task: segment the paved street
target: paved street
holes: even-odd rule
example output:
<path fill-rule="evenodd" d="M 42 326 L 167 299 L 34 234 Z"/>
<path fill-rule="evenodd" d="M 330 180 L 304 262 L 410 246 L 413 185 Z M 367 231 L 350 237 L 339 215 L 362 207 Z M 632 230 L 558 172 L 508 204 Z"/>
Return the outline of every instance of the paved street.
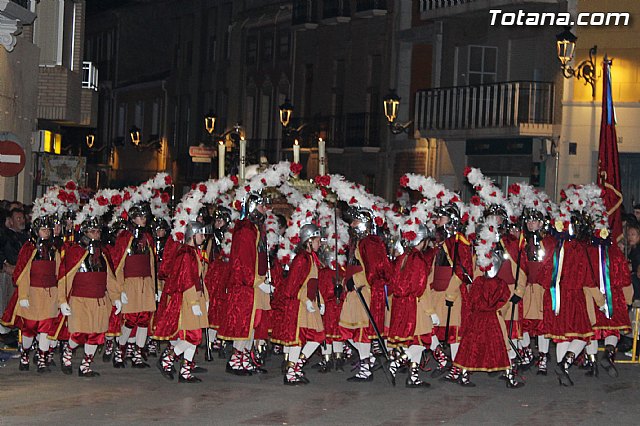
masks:
<path fill-rule="evenodd" d="M 52 373 L 42 376 L 33 370 L 25 373 L 18 372 L 18 360 L 10 360 L 0 371 L 2 390 L 0 401 L 0 424 L 119 424 L 177 424 L 189 422 L 195 424 L 272 424 L 287 425 L 370 424 L 391 425 L 444 423 L 449 424 L 520 424 L 530 426 L 548 424 L 637 424 L 637 402 L 640 398 L 640 365 L 620 365 L 621 378 L 611 379 L 604 372 L 599 379 L 586 378 L 582 370 L 571 369 L 576 385 L 572 388 L 559 387 L 553 373 L 546 377 L 527 374 L 527 387 L 510 391 L 498 378 L 479 373 L 472 376 L 477 388 L 466 388 L 433 380 L 431 388 L 418 390 L 405 389 L 403 374 L 397 388 L 391 388 L 381 371 L 377 371 L 373 383 L 355 384 L 345 382 L 348 372 L 322 375 L 307 366 L 310 384 L 303 387 L 284 387 L 278 369 L 281 358 L 274 356 L 267 364 L 272 370 L 264 376 L 236 377 L 225 373 L 223 360 L 217 358 L 207 366 L 210 372 L 199 375 L 204 381 L 199 384 L 180 384 L 163 379 L 155 368 L 144 370 L 117 370 L 99 360 L 95 364 L 95 369 L 102 373 L 102 377 L 87 379 L 63 375 L 57 367 Z M 73 363 L 76 370 L 80 359 L 76 356 Z"/>

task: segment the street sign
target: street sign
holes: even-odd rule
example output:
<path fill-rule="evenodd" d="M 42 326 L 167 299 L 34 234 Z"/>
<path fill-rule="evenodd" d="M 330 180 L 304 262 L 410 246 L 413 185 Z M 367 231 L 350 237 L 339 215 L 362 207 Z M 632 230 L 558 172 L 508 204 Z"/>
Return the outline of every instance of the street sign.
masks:
<path fill-rule="evenodd" d="M 0 176 L 9 177 L 16 176 L 24 169 L 25 163 L 25 151 L 17 142 L 10 140 L 0 140 Z"/>
<path fill-rule="evenodd" d="M 217 148 L 201 146 L 189 146 L 189 155 L 194 158 L 199 157 L 211 158 L 214 157 L 217 151 Z"/>
<path fill-rule="evenodd" d="M 207 157 L 192 157 L 192 162 L 197 163 L 211 163 L 211 158 Z"/>

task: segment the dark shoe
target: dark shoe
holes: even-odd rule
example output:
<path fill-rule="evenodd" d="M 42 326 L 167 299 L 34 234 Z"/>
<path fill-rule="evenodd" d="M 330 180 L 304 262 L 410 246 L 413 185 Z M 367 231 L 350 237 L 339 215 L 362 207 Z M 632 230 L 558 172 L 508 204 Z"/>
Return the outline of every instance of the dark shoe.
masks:
<path fill-rule="evenodd" d="M 169 380 L 174 380 L 174 375 L 170 368 L 166 370 L 163 367 L 162 362 L 162 358 L 159 358 L 156 363 L 156 366 L 160 372 L 162 376 Z"/>
<path fill-rule="evenodd" d="M 78 376 L 81 377 L 97 377 L 101 375 L 99 373 L 92 370 L 91 370 L 84 372 L 79 368 L 78 371 Z"/>
<path fill-rule="evenodd" d="M 607 345 L 600 361 L 601 366 L 605 369 L 610 377 L 614 378 L 618 378 L 618 373 L 617 369 L 615 365 L 615 347 L 611 345 Z"/>

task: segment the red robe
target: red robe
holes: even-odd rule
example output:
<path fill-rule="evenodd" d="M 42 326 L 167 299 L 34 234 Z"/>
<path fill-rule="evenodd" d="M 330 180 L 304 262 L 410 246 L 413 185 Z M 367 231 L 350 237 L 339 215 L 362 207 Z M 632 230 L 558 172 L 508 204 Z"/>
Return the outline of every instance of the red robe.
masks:
<path fill-rule="evenodd" d="M 471 371 L 491 371 L 504 370 L 510 367 L 506 337 L 506 328 L 498 311 L 510 300 L 511 294 L 507 284 L 500 277 L 490 278 L 479 276 L 474 281 L 468 294 L 470 310 L 468 319 L 465 323 L 464 332 L 454 364 L 457 367 Z"/>
<path fill-rule="evenodd" d="M 391 288 L 393 300 L 389 330 L 389 340 L 393 343 L 412 343 L 416 334 L 416 326 L 418 322 L 418 299 L 422 297 L 429 297 L 427 290 L 427 280 L 435 250 L 424 252 L 413 249 L 398 258 L 394 264 L 395 268 Z M 420 315 L 429 315 L 434 312 L 420 312 Z M 425 337 L 430 340 L 431 334 Z"/>
<path fill-rule="evenodd" d="M 224 317 L 226 311 L 225 309 L 227 297 L 226 296 L 226 285 L 229 279 L 231 268 L 230 263 L 226 261 L 219 255 L 213 262 L 210 262 L 205 279 L 205 283 L 209 296 L 209 302 L 208 317 L 210 328 L 218 329 Z"/>
<path fill-rule="evenodd" d="M 14 327 L 21 328 L 21 318 L 16 315 L 16 307 L 18 300 L 18 290 L 16 284 L 20 276 L 28 264 L 32 257 L 33 252 L 36 248 L 32 241 L 27 241 L 22 247 L 19 253 L 12 278 L 14 289 L 13 293 L 0 320 L 0 324 L 7 327 Z"/>
<path fill-rule="evenodd" d="M 594 277 L 589 265 L 585 243 L 575 240 L 564 241 L 564 256 L 562 272 L 560 280 L 560 309 L 557 316 L 553 309 L 551 292 L 552 280 L 542 283 L 545 288 L 543 329 L 546 337 L 561 341 L 579 339 L 585 340 L 594 335 L 588 313 L 584 289 L 596 289 Z M 543 270 L 544 276 L 553 277 L 553 259 Z M 558 243 L 550 255 L 553 256 L 555 252 L 559 253 L 559 245 Z"/>
<path fill-rule="evenodd" d="M 219 330 L 220 338 L 226 340 L 245 340 L 249 338 L 251 330 L 255 328 L 254 323 L 255 319 L 254 288 L 258 259 L 257 247 L 260 234 L 257 226 L 247 219 L 237 221 L 234 229 L 230 257 L 230 267 L 227 298 L 227 311 Z"/>
<path fill-rule="evenodd" d="M 381 237 L 369 235 L 359 242 L 359 249 L 363 262 L 362 266 L 366 275 L 367 281 L 371 287 L 371 304 L 370 309 L 374 320 L 380 331 L 383 332 L 385 321 L 386 308 L 385 301 L 385 285 L 389 285 L 392 277 L 392 268 L 387 256 L 386 247 Z M 371 339 L 377 337 L 372 325 L 370 323 L 366 332 Z"/>
<path fill-rule="evenodd" d="M 548 292 L 548 283 L 550 282 L 553 263 L 553 254 L 556 242 L 555 238 L 547 234 L 542 240 L 541 246 L 544 250 L 544 256 L 541 261 L 527 261 L 527 287 L 539 285 Z M 532 336 L 544 336 L 544 323 L 542 317 L 544 309 L 544 304 L 542 300 L 527 300 L 525 294 L 523 314 L 527 314 L 527 309 L 531 309 L 533 313 L 529 316 L 538 316 L 539 319 L 524 318 L 522 323 L 523 331 L 528 333 Z M 537 298 L 531 295 L 532 299 L 537 299 Z M 522 255 L 526 255 L 526 251 Z M 544 300 L 544 293 L 542 297 Z"/>
<path fill-rule="evenodd" d="M 334 281 L 336 277 L 336 271 L 329 268 L 323 268 L 318 272 L 319 278 L 319 290 L 325 303 L 325 312 L 323 316 L 323 323 L 326 335 L 326 339 L 329 344 L 335 341 L 341 341 L 341 335 L 339 329 L 339 320 L 343 302 L 346 296 L 346 291 L 343 291 L 340 300 L 337 300 L 335 293 L 335 285 Z M 340 279 L 344 277 L 344 270 L 340 269 L 339 274 Z"/>
<path fill-rule="evenodd" d="M 280 305 L 280 313 L 278 316 L 278 322 L 274 324 L 272 336 L 272 340 L 280 344 L 287 345 L 300 345 L 300 328 L 298 322 L 298 318 L 301 302 L 298 294 L 310 273 L 313 260 L 311 255 L 305 251 L 302 251 L 294 257 L 287 277 L 278 289 L 278 297 Z M 303 297 L 307 297 L 306 293 Z"/>
<path fill-rule="evenodd" d="M 612 292 L 613 315 L 609 319 L 600 309 L 595 309 L 596 323 L 593 328 L 596 330 L 596 338 L 601 339 L 610 335 L 617 335 L 619 338 L 619 332 L 627 332 L 631 330 L 631 324 L 626 305 L 631 304 L 633 291 L 631 284 L 631 278 L 627 260 L 622 252 L 616 244 L 608 245 L 611 294 Z M 599 279 L 600 265 L 598 265 L 599 255 L 599 247 L 591 244 L 588 248 L 588 254 L 593 270 L 596 274 L 595 281 L 595 285 L 599 287 Z"/>
<path fill-rule="evenodd" d="M 528 274 L 528 260 L 525 249 L 525 242 L 523 238 L 522 243 L 522 247 L 519 246 L 519 238 L 508 235 L 500 239 L 509 258 L 503 263 L 499 271 L 498 276 L 510 286 L 512 286 L 512 294 L 515 292 L 520 298 L 524 295 L 526 284 L 526 277 Z M 512 305 L 508 305 L 503 311 L 503 315 L 506 323 L 507 329 L 512 331 L 511 339 L 518 339 L 522 338 L 522 319 L 523 305 L 522 300 L 518 303 L 514 318 L 514 325 L 510 326 L 512 314 L 511 313 Z M 515 284 L 518 264 L 521 270 L 518 276 L 518 285 Z"/>
<path fill-rule="evenodd" d="M 200 279 L 198 265 L 198 258 L 195 248 L 187 245 L 182 245 L 177 252 L 172 262 L 173 269 L 165 286 L 154 320 L 153 328 L 154 332 L 153 338 L 157 340 L 171 340 L 176 338 L 180 328 L 181 310 L 184 292 L 193 287 L 200 290 Z"/>

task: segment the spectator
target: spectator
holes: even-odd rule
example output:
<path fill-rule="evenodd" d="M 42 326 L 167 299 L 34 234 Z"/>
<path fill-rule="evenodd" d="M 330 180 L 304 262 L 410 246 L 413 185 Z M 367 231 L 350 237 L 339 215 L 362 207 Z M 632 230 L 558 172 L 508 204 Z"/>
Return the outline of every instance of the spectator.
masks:
<path fill-rule="evenodd" d="M 640 223 L 640 204 L 634 204 L 633 209 L 633 215 L 635 216 L 636 220 L 636 221 Z"/>
<path fill-rule="evenodd" d="M 637 225 L 628 225 L 626 236 L 629 248 L 628 256 L 631 266 L 631 275 L 634 292 L 634 300 L 640 299 L 640 227 Z"/>
<path fill-rule="evenodd" d="M 17 261 L 19 251 L 23 245 L 28 239 L 28 235 L 25 231 L 26 223 L 24 212 L 14 208 L 9 213 L 7 220 L 7 226 L 0 244 L 0 262 L 3 266 L 2 271 L 9 275 L 12 275 Z"/>

